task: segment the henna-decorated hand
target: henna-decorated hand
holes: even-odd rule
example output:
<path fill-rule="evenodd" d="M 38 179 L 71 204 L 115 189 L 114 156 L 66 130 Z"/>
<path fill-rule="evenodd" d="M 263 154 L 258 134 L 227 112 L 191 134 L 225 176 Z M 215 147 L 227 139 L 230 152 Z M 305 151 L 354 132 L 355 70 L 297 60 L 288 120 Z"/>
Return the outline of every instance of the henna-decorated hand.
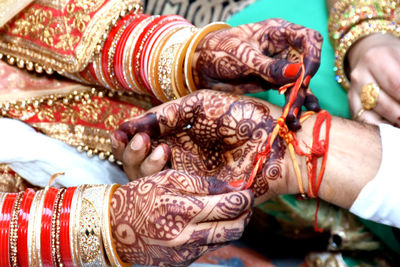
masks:
<path fill-rule="evenodd" d="M 240 238 L 244 229 L 250 218 L 253 204 L 253 196 L 250 190 L 232 192 L 232 188 L 227 184 L 215 178 L 207 178 L 185 174 L 174 170 L 160 172 L 155 175 L 137 180 L 121 187 L 113 194 L 111 205 L 111 223 L 113 236 L 118 254 L 124 261 L 147 266 L 186 266 L 206 252 L 216 248 L 227 242 Z"/>
<path fill-rule="evenodd" d="M 194 79 L 198 88 L 206 88 L 237 93 L 249 93 L 278 88 L 295 80 L 299 73 L 300 65 L 292 62 L 299 62 L 299 55 L 303 53 L 305 68 L 305 79 L 296 101 L 289 113 L 287 120 L 288 125 L 293 131 L 300 128 L 298 120 L 303 104 L 308 110 L 320 111 L 318 101 L 308 88 L 309 81 L 319 68 L 322 43 L 322 37 L 317 31 L 279 19 L 269 19 L 264 21 L 209 33 L 199 44 L 195 53 L 193 67 Z M 289 89 L 286 94 L 286 104 L 290 93 Z"/>
<path fill-rule="evenodd" d="M 201 90 L 192 94 L 151 109 L 142 116 L 133 119 L 121 125 L 118 130 L 113 133 L 113 151 L 116 158 L 124 163 L 124 167 L 128 174 L 136 172 L 131 170 L 140 168 L 140 165 L 132 165 L 131 161 L 137 151 L 132 150 L 132 137 L 138 134 L 151 136 L 154 147 L 162 143 L 169 145 L 170 150 L 170 167 L 188 174 L 204 177 L 215 177 L 223 181 L 248 180 L 253 168 L 253 163 L 257 152 L 262 149 L 275 124 L 274 118 L 279 117 L 281 110 L 275 106 L 268 107 L 264 101 L 239 95 L 234 95 L 208 90 Z M 257 198 L 257 202 L 284 192 L 290 192 L 286 179 L 287 171 L 285 153 L 286 146 L 281 138 L 277 138 L 272 147 L 268 160 L 264 165 L 261 172 L 257 175 L 252 188 Z"/>

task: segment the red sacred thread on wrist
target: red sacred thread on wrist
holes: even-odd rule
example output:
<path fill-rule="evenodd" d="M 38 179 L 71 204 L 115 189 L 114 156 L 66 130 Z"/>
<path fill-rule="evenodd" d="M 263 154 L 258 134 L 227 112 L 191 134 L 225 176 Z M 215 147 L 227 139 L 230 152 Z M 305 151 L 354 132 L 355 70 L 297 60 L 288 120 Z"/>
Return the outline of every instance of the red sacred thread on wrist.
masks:
<path fill-rule="evenodd" d="M 28 251 L 28 245 L 27 241 L 28 237 L 28 230 L 30 211 L 34 196 L 35 196 L 35 191 L 30 188 L 25 191 L 25 193 L 21 203 L 21 207 L 18 220 L 18 237 L 17 241 L 18 255 L 18 262 L 21 267 L 29 266 Z"/>
<path fill-rule="evenodd" d="M 63 201 L 61 210 L 60 219 L 60 252 L 63 265 L 67 267 L 73 267 L 74 263 L 72 257 L 70 246 L 70 239 L 69 232 L 71 207 L 72 201 L 76 188 L 77 187 L 71 187 L 66 190 Z"/>
<path fill-rule="evenodd" d="M 283 86 L 279 89 L 279 93 L 283 94 L 287 89 L 291 87 L 291 91 L 288 102 L 269 137 L 263 150 L 257 153 L 253 165 L 253 169 L 244 189 L 247 189 L 251 187 L 257 174 L 261 169 L 262 165 L 266 162 L 269 156 L 271 148 L 278 134 L 287 143 L 298 183 L 300 193 L 303 198 L 307 197 L 302 183 L 301 172 L 296 159 L 296 154 L 307 157 L 308 175 L 308 189 L 307 196 L 313 198 L 317 198 L 317 203 L 315 215 L 314 227 L 315 231 L 322 232 L 322 228 L 318 228 L 318 219 L 319 201 L 318 194 L 323 177 L 326 165 L 329 147 L 329 137 L 331 122 L 331 115 L 325 110 L 320 111 L 317 115 L 313 130 L 313 139 L 312 146 L 309 153 L 303 152 L 299 146 L 295 133 L 289 130 L 285 122 L 286 118 L 298 95 L 299 90 L 304 80 L 304 76 L 305 70 L 302 55 L 301 60 L 301 73 L 295 83 L 291 83 Z M 326 126 L 325 139 L 319 140 L 322 125 L 325 121 Z M 315 113 L 313 112 L 307 112 L 299 119 L 301 123 Z M 243 185 L 243 180 L 229 182 L 232 187 L 239 187 Z M 320 172 L 317 179 L 317 159 L 323 157 Z"/>
<path fill-rule="evenodd" d="M 55 188 L 49 188 L 46 194 L 43 207 L 41 225 L 41 231 L 40 235 L 41 239 L 41 252 L 42 262 L 43 266 L 53 266 L 51 246 L 51 232 L 52 218 L 55 199 L 59 189 Z"/>
<path fill-rule="evenodd" d="M 11 266 L 10 257 L 10 249 L 9 244 L 10 234 L 9 236 L 10 229 L 10 225 L 14 203 L 18 194 L 13 193 L 9 193 L 5 198 L 3 204 L 0 216 L 0 266 Z"/>

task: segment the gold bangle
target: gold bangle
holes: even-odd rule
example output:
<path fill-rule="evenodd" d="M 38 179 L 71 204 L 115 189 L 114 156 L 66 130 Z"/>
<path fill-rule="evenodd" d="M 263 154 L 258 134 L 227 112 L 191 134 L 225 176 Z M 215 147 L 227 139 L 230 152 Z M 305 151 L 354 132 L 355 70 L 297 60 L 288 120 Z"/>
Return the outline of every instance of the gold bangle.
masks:
<path fill-rule="evenodd" d="M 40 194 L 37 200 L 36 212 L 35 215 L 33 227 L 32 240 L 32 262 L 33 266 L 38 266 L 40 267 L 44 265 L 42 265 L 41 252 L 41 227 L 42 211 L 43 209 L 45 196 L 48 190 L 48 186 L 46 188 L 40 191 Z"/>
<path fill-rule="evenodd" d="M 163 36 L 158 38 L 162 39 L 157 43 L 154 49 L 153 56 L 151 56 L 150 65 L 150 70 L 149 77 L 151 77 L 150 82 L 152 89 L 153 93 L 157 99 L 162 102 L 166 102 L 169 100 L 163 92 L 162 87 L 160 81 L 163 77 L 163 75 L 165 80 L 167 77 L 167 70 L 162 66 L 162 62 L 166 63 L 166 58 L 161 59 L 162 53 L 166 50 L 165 48 L 172 36 L 184 26 L 179 26 L 181 27 L 174 28 L 170 30 Z"/>
<path fill-rule="evenodd" d="M 28 258 L 29 266 L 37 266 L 37 262 L 35 256 L 35 250 L 36 252 L 35 243 L 35 222 L 37 215 L 38 217 L 38 213 L 37 211 L 43 190 L 39 190 L 41 191 L 36 192 L 34 197 L 32 203 L 29 213 L 29 218 L 27 235 L 28 253 Z"/>
<path fill-rule="evenodd" d="M 196 86 L 193 79 L 192 67 L 194 54 L 197 47 L 200 42 L 208 33 L 232 27 L 226 23 L 222 22 L 215 22 L 207 25 L 202 28 L 195 34 L 190 42 L 190 43 L 185 56 L 184 69 L 185 79 L 187 87 L 190 93 L 196 91 Z"/>
<path fill-rule="evenodd" d="M 102 235 L 104 242 L 104 247 L 106 251 L 109 260 L 112 266 L 123 267 L 128 267 L 132 265 L 131 263 L 126 263 L 121 260 L 116 251 L 115 245 L 113 241 L 110 219 L 110 209 L 112 196 L 117 189 L 118 189 L 120 185 L 114 184 L 107 189 L 104 193 L 104 200 L 105 198 L 103 209 L 103 218 L 102 216 L 103 222 Z"/>
<path fill-rule="evenodd" d="M 78 236 L 79 218 L 79 212 L 81 208 L 81 201 L 84 188 L 85 189 L 86 185 L 82 185 L 77 187 L 73 195 L 71 203 L 70 218 L 69 228 L 70 246 L 71 256 L 74 266 L 82 267 L 82 264 L 80 261 L 78 245 L 78 239 L 77 241 Z"/>
<path fill-rule="evenodd" d="M 379 19 L 394 20 L 396 16 L 398 1 L 386 0 L 346 0 L 342 1 L 337 1 L 331 10 L 329 18 L 328 29 L 330 39 L 334 48 L 338 46 L 340 39 L 354 26 L 366 20 Z"/>
<path fill-rule="evenodd" d="M 188 34 L 188 38 L 182 46 L 178 52 L 174 62 L 174 66 L 173 77 L 175 81 L 176 87 L 177 88 L 173 88 L 175 94 L 178 98 L 186 95 L 190 93 L 185 83 L 184 74 L 184 62 L 185 58 L 189 45 L 191 41 L 194 36 L 200 29 L 195 27 L 191 27 L 193 28 L 190 28 L 190 34 Z"/>
<path fill-rule="evenodd" d="M 400 37 L 400 27 L 396 24 L 386 20 L 368 20 L 370 21 L 365 21 L 355 26 L 345 35 L 340 40 L 338 47 L 335 52 L 335 65 L 334 70 L 336 75 L 335 78 L 338 83 L 347 91 L 349 90 L 350 86 L 350 82 L 345 73 L 344 67 L 344 63 L 347 51 L 355 42 L 364 37 L 374 33 L 391 34 L 397 37 Z"/>
<path fill-rule="evenodd" d="M 75 214 L 75 229 L 73 242 L 75 243 L 74 247 L 74 251 L 78 265 L 83 267 L 90 266 L 108 266 L 103 247 L 103 243 L 101 234 L 101 230 L 103 227 L 101 218 L 104 216 L 103 209 L 105 199 L 98 196 L 103 196 L 105 191 L 112 185 L 87 185 L 82 189 L 81 198 L 77 198 Z"/>

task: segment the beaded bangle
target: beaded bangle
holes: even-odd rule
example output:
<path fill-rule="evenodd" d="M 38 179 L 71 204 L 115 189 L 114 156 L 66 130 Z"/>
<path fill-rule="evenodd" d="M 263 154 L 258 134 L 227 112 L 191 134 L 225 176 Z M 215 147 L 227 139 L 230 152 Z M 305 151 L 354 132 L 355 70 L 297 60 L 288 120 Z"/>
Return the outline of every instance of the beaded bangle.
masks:
<path fill-rule="evenodd" d="M 385 20 L 370 20 L 361 23 L 355 26 L 345 35 L 340 40 L 338 47 L 335 52 L 335 65 L 334 70 L 336 75 L 335 78 L 338 83 L 347 91 L 350 87 L 350 82 L 345 73 L 344 67 L 345 57 L 348 50 L 355 42 L 364 37 L 371 34 L 375 33 L 392 34 L 397 37 L 400 37 L 400 27 L 396 23 Z"/>
<path fill-rule="evenodd" d="M 35 191 L 29 188 L 25 192 L 24 198 L 21 203 L 21 207 L 18 222 L 18 241 L 17 239 L 18 257 L 19 265 L 22 267 L 29 267 L 28 248 L 28 230 L 30 214 L 31 207 L 35 196 Z"/>
<path fill-rule="evenodd" d="M 57 194 L 58 196 L 59 189 L 55 188 L 49 188 L 45 195 L 44 199 L 43 210 L 42 208 L 41 229 L 40 236 L 41 254 L 42 264 L 46 266 L 53 266 L 51 246 L 51 234 L 52 218 L 55 201 Z"/>
<path fill-rule="evenodd" d="M 66 189 L 62 188 L 58 192 L 54 202 L 53 210 L 53 214 L 51 220 L 51 241 L 52 261 L 54 266 L 62 265 L 60 250 L 60 245 L 59 241 L 60 237 L 60 218 L 61 208 Z"/>
<path fill-rule="evenodd" d="M 59 220 L 60 222 L 60 231 L 59 242 L 60 246 L 59 250 L 61 255 L 61 261 L 65 267 L 73 267 L 74 265 L 72 259 L 71 251 L 70 247 L 69 228 L 70 221 L 71 207 L 73 197 L 77 187 L 71 187 L 66 190 L 61 207 L 61 211 Z"/>
<path fill-rule="evenodd" d="M 179 31 L 186 27 L 180 24 L 180 26 L 173 29 L 169 31 L 165 34 L 155 46 L 154 52 L 153 50 L 150 60 L 150 68 L 149 72 L 150 79 L 149 81 L 152 88 L 153 92 L 157 99 L 162 102 L 166 102 L 169 100 L 163 92 L 163 87 L 162 89 L 161 83 L 163 80 L 167 84 L 172 86 L 173 81 L 170 76 L 172 75 L 173 70 L 165 68 L 162 64 L 167 64 L 167 58 L 161 58 L 161 54 L 165 49 L 166 45 L 170 42 L 172 36 L 178 31 Z M 176 53 L 174 56 L 178 56 Z"/>
<path fill-rule="evenodd" d="M 228 28 L 231 28 L 231 26 L 223 22 L 216 22 L 207 25 L 200 29 L 194 36 L 191 40 L 185 56 L 184 69 L 185 79 L 187 87 L 190 93 L 196 91 L 196 88 L 192 73 L 192 67 L 194 54 L 197 47 L 197 46 L 204 37 L 211 32 L 220 30 Z"/>
<path fill-rule="evenodd" d="M 120 186 L 115 184 L 110 186 L 105 190 L 104 195 L 103 209 L 102 224 L 102 236 L 104 240 L 104 247 L 106 251 L 109 260 L 112 266 L 121 267 L 128 267 L 133 264 L 123 262 L 118 255 L 116 251 L 115 245 L 113 241 L 110 219 L 110 210 L 112 195 L 118 188 Z"/>
<path fill-rule="evenodd" d="M 24 195 L 24 192 L 19 192 L 14 203 L 13 208 L 10 224 L 9 231 L 9 248 L 10 262 L 12 267 L 16 267 L 19 266 L 18 261 L 18 250 L 17 246 L 18 236 L 18 222 L 21 205 L 22 199 Z"/>
<path fill-rule="evenodd" d="M 0 218 L 0 248 L 1 246 L 0 253 L 0 266 L 11 266 L 9 245 L 10 237 L 9 233 L 10 229 L 11 218 L 15 201 L 18 195 L 14 193 L 11 193 L 6 196 L 4 200 Z"/>
<path fill-rule="evenodd" d="M 394 20 L 398 11 L 398 1 L 386 0 L 346 0 L 342 1 L 337 1 L 331 10 L 330 14 L 328 27 L 330 38 L 334 48 L 336 48 L 339 44 L 340 39 L 354 26 L 366 20 L 377 19 L 381 19 Z"/>
<path fill-rule="evenodd" d="M 111 68 L 116 42 L 118 41 L 123 29 L 122 29 L 124 25 L 134 19 L 136 15 L 131 13 L 130 15 L 126 16 L 119 20 L 115 26 L 111 30 L 108 35 L 108 37 L 103 47 L 101 54 L 102 54 L 101 59 L 102 69 L 104 76 L 106 82 L 110 88 L 115 89 L 121 89 L 115 82 Z"/>

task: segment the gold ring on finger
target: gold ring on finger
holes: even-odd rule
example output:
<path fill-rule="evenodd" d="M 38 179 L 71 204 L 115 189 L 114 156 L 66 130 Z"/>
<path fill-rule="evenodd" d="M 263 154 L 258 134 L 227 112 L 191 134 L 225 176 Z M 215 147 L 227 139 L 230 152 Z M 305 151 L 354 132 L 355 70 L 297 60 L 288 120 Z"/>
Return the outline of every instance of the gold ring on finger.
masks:
<path fill-rule="evenodd" d="M 360 95 L 360 99 L 364 110 L 370 110 L 376 107 L 378 99 L 380 89 L 378 85 L 374 83 L 369 83 L 363 86 Z"/>

